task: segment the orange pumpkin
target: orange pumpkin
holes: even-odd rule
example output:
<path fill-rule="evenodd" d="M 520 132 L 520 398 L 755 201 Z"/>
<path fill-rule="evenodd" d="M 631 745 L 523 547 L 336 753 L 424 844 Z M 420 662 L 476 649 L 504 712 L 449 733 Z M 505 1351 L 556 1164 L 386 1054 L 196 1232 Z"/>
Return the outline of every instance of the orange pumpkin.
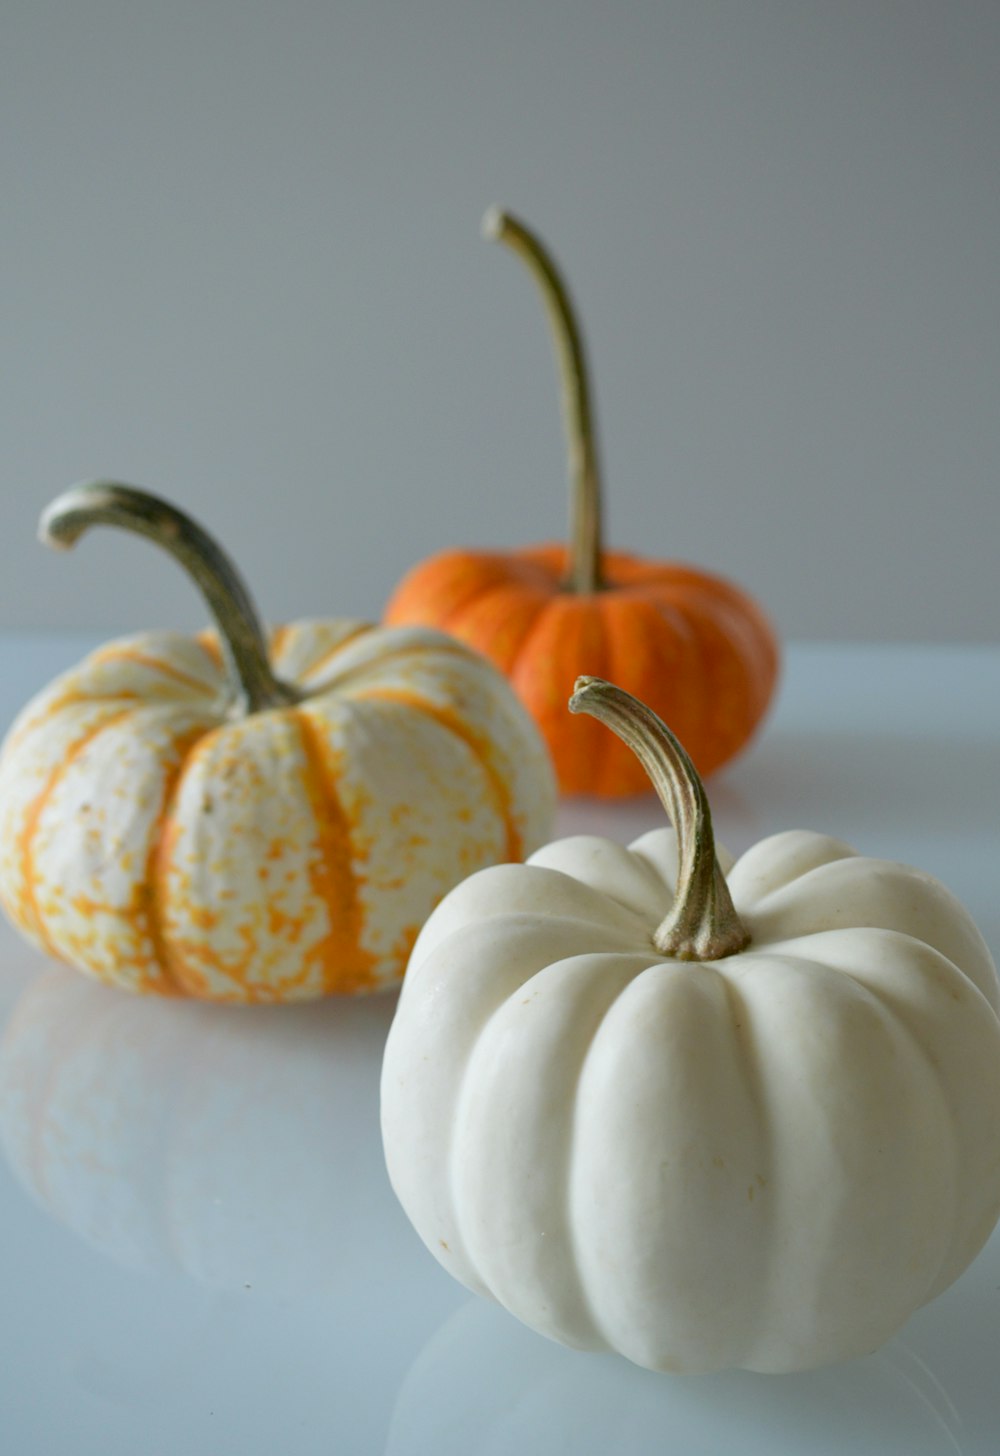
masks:
<path fill-rule="evenodd" d="M 540 287 L 554 333 L 569 454 L 571 497 L 570 545 L 546 544 L 501 553 L 464 549 L 445 551 L 416 566 L 398 586 L 385 611 L 387 623 L 437 625 L 485 654 L 506 673 L 539 726 L 555 760 L 561 791 L 615 797 L 648 791 L 648 782 L 633 754 L 591 720 L 567 717 L 563 706 L 580 672 L 614 679 L 673 725 L 703 776 L 711 773 L 744 748 L 768 708 L 777 679 L 778 651 L 774 630 L 760 607 L 737 586 L 700 568 L 603 549 L 601 533 L 601 497 L 594 426 L 583 343 L 564 282 L 539 239 L 511 215 L 491 209 L 484 220 L 484 235 L 506 243 L 525 261 Z"/>

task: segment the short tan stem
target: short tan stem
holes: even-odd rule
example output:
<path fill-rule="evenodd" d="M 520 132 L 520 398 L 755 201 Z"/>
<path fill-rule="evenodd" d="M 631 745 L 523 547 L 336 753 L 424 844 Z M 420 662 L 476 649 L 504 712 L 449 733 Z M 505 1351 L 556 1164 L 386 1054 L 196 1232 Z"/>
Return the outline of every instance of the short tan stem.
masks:
<path fill-rule="evenodd" d="M 678 840 L 679 869 L 673 906 L 654 934 L 653 942 L 659 953 L 683 960 L 708 961 L 738 953 L 750 943 L 750 937 L 735 911 L 727 884 L 716 859 L 710 810 L 704 787 L 687 753 L 667 726 L 646 706 L 621 688 L 599 678 L 580 677 L 569 704 L 570 712 L 590 714 L 613 730 L 639 758 L 673 824 Z"/>
<path fill-rule="evenodd" d="M 191 518 L 164 500 L 131 486 L 108 481 L 94 481 L 77 485 L 58 497 L 44 511 L 39 524 L 39 537 L 45 544 L 68 549 L 93 525 L 107 525 L 126 529 L 147 537 L 176 558 L 199 587 L 215 620 L 238 708 L 248 713 L 297 702 L 295 689 L 277 679 L 270 668 L 265 634 L 248 591 L 238 573 L 216 542 Z"/>
<path fill-rule="evenodd" d="M 584 344 L 567 289 L 555 263 L 539 238 L 511 214 L 494 207 L 488 210 L 482 224 L 484 237 L 505 243 L 524 260 L 538 284 L 549 319 L 556 353 L 569 465 L 570 489 L 570 532 L 567 589 L 580 594 L 594 593 L 602 587 L 601 564 L 602 548 L 601 495 L 595 427 Z"/>

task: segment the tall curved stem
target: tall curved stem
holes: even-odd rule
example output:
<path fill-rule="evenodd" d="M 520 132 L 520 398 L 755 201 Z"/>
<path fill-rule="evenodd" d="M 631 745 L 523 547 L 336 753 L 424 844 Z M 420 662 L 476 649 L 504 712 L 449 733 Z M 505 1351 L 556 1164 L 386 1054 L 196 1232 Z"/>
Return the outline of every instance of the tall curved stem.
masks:
<path fill-rule="evenodd" d="M 492 207 L 483 218 L 483 233 L 488 239 L 503 242 L 523 259 L 538 284 L 549 319 L 556 353 L 570 476 L 570 520 L 568 590 L 583 594 L 600 591 L 602 542 L 601 515 L 601 493 L 594 418 L 584 345 L 567 288 L 554 261 L 538 237 L 511 214 Z"/>
<path fill-rule="evenodd" d="M 138 488 L 110 481 L 94 481 L 77 485 L 56 498 L 44 511 L 39 524 L 39 538 L 47 545 L 68 549 L 93 525 L 115 526 L 143 535 L 175 557 L 202 592 L 215 621 L 237 705 L 248 713 L 297 702 L 296 691 L 276 678 L 269 664 L 265 634 L 250 594 L 235 568 L 215 541 L 191 518 L 167 502 Z"/>
<path fill-rule="evenodd" d="M 570 712 L 590 714 L 612 729 L 639 758 L 673 824 L 678 840 L 679 868 L 673 906 L 654 934 L 654 944 L 660 953 L 682 960 L 716 960 L 738 952 L 749 944 L 750 937 L 735 911 L 727 884 L 716 859 L 710 809 L 704 787 L 688 755 L 671 731 L 648 707 L 622 689 L 600 678 L 580 677 L 569 703 Z"/>

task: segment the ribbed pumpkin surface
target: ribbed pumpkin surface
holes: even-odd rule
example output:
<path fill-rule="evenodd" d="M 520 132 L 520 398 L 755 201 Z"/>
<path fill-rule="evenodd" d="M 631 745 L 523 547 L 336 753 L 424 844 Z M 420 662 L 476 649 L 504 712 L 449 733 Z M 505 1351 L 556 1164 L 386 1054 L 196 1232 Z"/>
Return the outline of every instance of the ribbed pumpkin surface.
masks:
<path fill-rule="evenodd" d="M 437 632 L 384 630 L 349 621 L 299 622 L 271 633 L 270 658 L 278 677 L 306 693 L 302 702 L 230 720 L 227 681 L 214 638 L 155 632 L 111 643 L 62 676 L 22 712 L 0 754 L 0 900 L 12 921 L 40 948 L 108 982 L 136 991 L 238 1002 L 279 1001 L 382 988 L 401 978 L 416 933 L 434 904 L 465 875 L 490 863 L 521 858 L 545 838 L 555 790 L 539 737 L 506 685 L 482 659 Z"/>
<path fill-rule="evenodd" d="M 601 554 L 603 589 L 580 594 L 564 590 L 569 556 L 564 545 L 540 545 L 505 553 L 458 550 L 441 553 L 414 568 L 399 585 L 385 612 L 387 623 L 418 623 L 437 626 L 488 656 L 507 676 L 549 743 L 562 792 L 620 796 L 648 791 L 648 780 L 633 753 L 592 719 L 568 716 L 564 708 L 578 674 L 609 678 L 641 699 L 675 728 L 702 776 L 710 774 L 743 749 L 764 715 L 777 681 L 777 641 L 767 618 L 751 597 L 724 579 L 685 564 L 649 561 L 619 551 Z"/>

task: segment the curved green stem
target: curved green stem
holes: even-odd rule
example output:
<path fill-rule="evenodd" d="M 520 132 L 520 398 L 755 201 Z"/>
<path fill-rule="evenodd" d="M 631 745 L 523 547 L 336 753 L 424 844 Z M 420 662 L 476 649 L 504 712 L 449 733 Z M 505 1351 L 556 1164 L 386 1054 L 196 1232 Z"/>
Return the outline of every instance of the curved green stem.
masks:
<path fill-rule="evenodd" d="M 600 477 L 597 457 L 596 434 L 584 345 L 567 288 L 553 260 L 538 237 L 514 216 L 495 207 L 488 210 L 481 224 L 485 238 L 505 243 L 524 260 L 538 283 L 549 319 L 556 352 L 569 466 L 570 488 L 570 524 L 568 590 L 583 594 L 600 591 L 602 542 Z"/>
<path fill-rule="evenodd" d="M 579 677 L 569 704 L 570 712 L 590 714 L 612 729 L 639 758 L 674 826 L 678 843 L 679 867 L 673 906 L 654 934 L 654 944 L 659 953 L 683 960 L 716 960 L 743 950 L 751 938 L 737 915 L 726 882 L 716 858 L 710 810 L 704 786 L 682 745 L 655 713 L 627 692 L 600 678 Z"/>
<path fill-rule="evenodd" d="M 295 690 L 277 679 L 270 668 L 264 631 L 248 591 L 238 573 L 216 542 L 191 518 L 162 499 L 134 487 L 109 481 L 92 481 L 75 486 L 58 497 L 44 510 L 39 525 L 39 537 L 44 543 L 57 548 L 69 548 L 93 525 L 107 525 L 130 530 L 146 537 L 175 557 L 201 590 L 216 624 L 238 707 L 248 713 L 297 702 Z"/>

